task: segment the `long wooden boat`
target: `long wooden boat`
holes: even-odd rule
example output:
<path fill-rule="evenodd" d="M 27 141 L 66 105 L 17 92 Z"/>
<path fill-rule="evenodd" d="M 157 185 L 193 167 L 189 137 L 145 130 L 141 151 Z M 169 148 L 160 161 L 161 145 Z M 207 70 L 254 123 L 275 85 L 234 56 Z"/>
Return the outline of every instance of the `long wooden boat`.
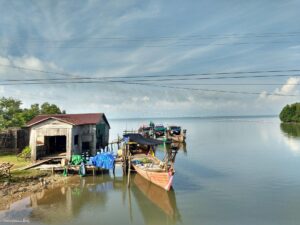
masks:
<path fill-rule="evenodd" d="M 129 165 L 133 167 L 137 173 L 138 173 L 144 178 L 158 186 L 168 191 L 169 191 L 172 185 L 173 179 L 174 173 L 175 175 L 174 165 L 176 153 L 172 152 L 173 151 L 166 153 L 165 158 L 163 161 L 160 160 L 154 156 L 156 146 L 164 143 L 163 142 L 155 139 L 146 138 L 140 134 L 133 133 L 131 134 L 127 134 L 123 136 L 124 142 L 122 155 L 124 162 L 129 160 Z"/>
<path fill-rule="evenodd" d="M 166 165 L 165 163 L 161 161 L 157 158 L 153 156 L 142 154 L 138 154 L 140 155 L 133 156 L 132 159 L 132 165 L 136 172 L 142 176 L 142 177 L 167 191 L 169 191 L 172 186 L 173 178 L 175 173 L 174 169 L 170 166 Z"/>

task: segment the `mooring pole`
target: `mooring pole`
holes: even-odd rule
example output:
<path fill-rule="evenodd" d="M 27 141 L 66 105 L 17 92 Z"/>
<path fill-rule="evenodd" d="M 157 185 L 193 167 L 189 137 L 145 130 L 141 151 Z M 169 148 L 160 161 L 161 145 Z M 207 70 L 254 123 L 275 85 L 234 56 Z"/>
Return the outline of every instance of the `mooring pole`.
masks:
<path fill-rule="evenodd" d="M 130 176 L 131 164 L 131 160 L 129 155 L 128 164 L 128 176 L 127 185 L 129 188 L 130 184 Z"/>

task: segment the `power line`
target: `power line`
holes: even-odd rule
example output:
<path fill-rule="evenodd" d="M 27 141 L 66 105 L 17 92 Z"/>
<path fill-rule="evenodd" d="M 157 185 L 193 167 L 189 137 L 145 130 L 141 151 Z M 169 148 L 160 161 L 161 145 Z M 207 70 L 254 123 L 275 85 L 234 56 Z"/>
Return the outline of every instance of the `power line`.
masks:
<path fill-rule="evenodd" d="M 173 74 L 162 74 L 140 75 L 130 75 L 104 76 L 100 77 L 94 76 L 79 76 L 71 73 L 52 71 L 42 70 L 23 67 L 11 65 L 6 65 L 0 64 L 0 67 L 5 67 L 13 69 L 36 72 L 40 73 L 58 75 L 62 75 L 68 77 L 72 77 L 69 79 L 76 79 L 80 80 L 85 79 L 118 79 L 145 78 L 150 78 L 173 77 L 185 77 L 184 80 L 186 77 L 203 76 L 208 76 L 213 75 L 211 76 L 220 75 L 228 75 L 249 74 L 272 73 L 281 73 L 300 72 L 300 69 L 265 70 L 243 71 L 221 72 L 215 72 L 195 73 Z M 49 78 L 45 79 L 13 79 L 1 80 L 4 81 L 30 81 L 53 80 L 59 80 L 59 78 Z M 290 74 L 280 75 L 280 74 L 277 76 L 296 76 L 299 74 Z M 276 74 L 274 75 L 262 75 L 265 76 L 276 76 Z M 64 80 L 66 79 L 61 79 Z"/>
<path fill-rule="evenodd" d="M 170 89 L 181 90 L 197 91 L 206 92 L 222 93 L 229 94 L 234 94 L 253 95 L 260 95 L 263 93 L 261 92 L 253 92 L 239 91 L 225 90 L 211 89 L 191 88 L 164 85 L 152 84 L 148 84 L 135 82 L 117 81 L 113 82 L 115 83 L 119 83 L 133 85 L 151 86 L 154 87 L 161 87 Z M 28 83 L 8 84 L 0 84 L 0 86 L 3 85 L 26 85 L 49 84 L 53 85 L 54 84 L 70 84 L 74 83 L 81 84 L 95 84 L 100 82 L 82 81 L 78 82 L 74 81 L 76 82 L 69 82 L 65 83 L 59 82 L 50 82 L 46 83 L 44 82 L 36 83 L 38 82 L 32 83 Z M 300 95 L 291 94 L 287 94 L 273 93 L 264 92 L 263 94 L 267 96 L 271 96 L 290 97 L 300 97 Z M 102 83 L 113 83 L 110 81 L 104 81 L 106 82 L 101 82 Z"/>
<path fill-rule="evenodd" d="M 255 92 L 237 91 L 225 90 L 209 89 L 191 88 L 187 88 L 175 86 L 159 85 L 155 85 L 158 87 L 162 87 L 174 89 L 189 90 L 195 91 L 212 92 L 219 93 L 236 94 L 254 95 L 260 95 L 263 93 L 259 92 Z M 300 97 L 300 95 L 291 94 L 287 94 L 273 93 L 264 92 L 263 94 L 267 96 L 273 96 L 290 97 Z"/>
<path fill-rule="evenodd" d="M 0 85 L 26 85 L 49 84 L 72 84 L 76 83 L 81 84 L 109 83 L 117 83 L 148 86 L 161 87 L 175 89 L 208 92 L 222 93 L 235 94 L 258 95 L 262 94 L 258 92 L 235 91 L 227 90 L 207 89 L 193 88 L 173 86 L 164 85 L 149 83 L 139 83 L 138 80 L 99 80 L 95 80 L 95 78 L 90 77 L 86 78 L 80 77 L 73 77 L 69 79 L 60 79 L 56 78 L 48 79 L 31 79 L 31 83 L 29 80 L 23 80 L 13 79 L 9 80 L 14 82 L 7 83 L 0 83 Z M 261 77 L 270 76 L 268 77 L 277 76 L 300 76 L 296 74 L 291 75 L 291 74 L 287 75 L 279 74 L 272 74 L 270 75 L 252 75 L 246 77 Z M 265 95 L 270 95 L 290 97 L 298 97 L 299 95 L 282 94 L 276 93 L 265 93 Z M 220 79 L 223 78 L 234 78 L 232 77 L 205 77 L 203 79 L 214 78 Z M 247 76 L 235 76 L 235 78 L 244 78 Z M 145 80 L 145 79 L 141 81 L 162 81 L 160 80 Z M 253 73 L 259 71 L 247 71 Z M 53 72 L 47 71 L 46 72 L 51 74 Z M 203 77 L 199 77 L 195 79 L 203 78 Z M 87 81 L 86 79 L 93 79 Z M 179 80 L 178 78 L 175 80 Z M 183 80 L 187 80 L 186 78 Z M 70 75 L 72 74 L 67 74 Z M 97 78 L 100 79 L 102 78 Z"/>
<path fill-rule="evenodd" d="M 266 83 L 248 83 L 250 84 L 244 83 L 180 83 L 181 86 L 280 86 L 284 85 L 291 86 L 299 86 L 300 84 L 300 83 Z"/>
<path fill-rule="evenodd" d="M 242 45 L 261 44 L 299 44 L 299 43 L 298 39 L 294 41 L 276 41 L 256 42 L 240 42 L 220 43 L 188 43 L 184 44 L 176 43 L 163 44 L 155 45 L 147 45 L 143 44 L 131 45 L 108 45 L 96 46 L 98 45 L 92 46 L 43 46 L 39 46 L 39 48 L 44 47 L 42 48 L 51 49 L 110 49 L 114 48 L 123 49 L 137 47 L 154 48 L 175 47 L 186 47 L 207 46 L 223 46 L 234 45 L 238 46 Z M 18 48 L 32 48 L 36 46 L 34 46 L 22 45 L 22 46 L 18 45 Z M 0 48 L 8 48 L 12 46 L 8 46 L 2 45 Z"/>
<path fill-rule="evenodd" d="M 300 35 L 300 32 L 296 31 L 295 32 L 275 33 L 277 32 L 261 33 L 246 33 L 212 34 L 198 34 L 184 35 L 162 36 L 153 36 L 133 37 L 119 36 L 115 36 L 89 37 L 78 37 L 65 39 L 61 39 L 55 40 L 45 39 L 41 37 L 28 37 L 24 38 L 24 36 L 16 39 L 26 39 L 27 41 L 40 42 L 76 42 L 84 40 L 93 40 L 126 41 L 155 41 L 160 40 L 158 41 L 165 40 L 187 40 L 202 39 L 231 38 L 235 37 L 242 38 L 264 38 L 275 37 L 279 38 L 286 37 L 292 37 Z"/>
<path fill-rule="evenodd" d="M 181 75 L 181 77 L 173 78 L 151 79 L 145 79 L 146 77 L 141 78 L 143 79 L 131 79 L 127 81 L 144 82 L 153 82 L 176 81 L 186 81 L 209 80 L 213 80 L 236 79 L 257 78 L 261 78 L 284 77 L 300 77 L 300 74 L 272 74 L 270 75 L 250 75 L 228 76 L 206 77 L 184 77 L 184 75 Z M 126 81 L 123 77 L 119 77 L 116 79 L 113 77 L 110 78 L 106 77 L 102 78 L 88 77 L 75 77 L 67 79 L 59 78 L 55 78 L 33 79 L 9 79 L 0 81 L 1 82 L 12 82 L 6 84 L 18 84 L 23 82 L 25 84 L 30 84 L 27 82 L 41 82 L 37 84 L 42 84 L 42 82 L 49 83 L 53 82 L 60 83 L 81 83 L 86 82 L 84 83 L 107 82 L 121 82 Z"/>

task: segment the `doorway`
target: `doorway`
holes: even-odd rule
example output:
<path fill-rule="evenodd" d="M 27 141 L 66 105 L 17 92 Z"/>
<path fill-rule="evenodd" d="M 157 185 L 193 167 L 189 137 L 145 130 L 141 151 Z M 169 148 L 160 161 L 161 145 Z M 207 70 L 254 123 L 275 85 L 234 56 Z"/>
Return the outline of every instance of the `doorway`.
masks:
<path fill-rule="evenodd" d="M 66 136 L 45 136 L 46 152 L 46 154 L 56 154 L 66 152 Z"/>

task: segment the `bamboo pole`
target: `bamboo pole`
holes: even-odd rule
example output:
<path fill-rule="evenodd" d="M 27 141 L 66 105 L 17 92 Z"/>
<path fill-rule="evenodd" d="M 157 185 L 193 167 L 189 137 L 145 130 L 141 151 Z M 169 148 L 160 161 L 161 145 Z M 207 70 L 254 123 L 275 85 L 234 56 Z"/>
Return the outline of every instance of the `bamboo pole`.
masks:
<path fill-rule="evenodd" d="M 128 176 L 127 185 L 129 188 L 130 184 L 130 176 L 131 170 L 130 172 L 131 168 L 131 159 L 129 155 L 128 160 Z"/>

